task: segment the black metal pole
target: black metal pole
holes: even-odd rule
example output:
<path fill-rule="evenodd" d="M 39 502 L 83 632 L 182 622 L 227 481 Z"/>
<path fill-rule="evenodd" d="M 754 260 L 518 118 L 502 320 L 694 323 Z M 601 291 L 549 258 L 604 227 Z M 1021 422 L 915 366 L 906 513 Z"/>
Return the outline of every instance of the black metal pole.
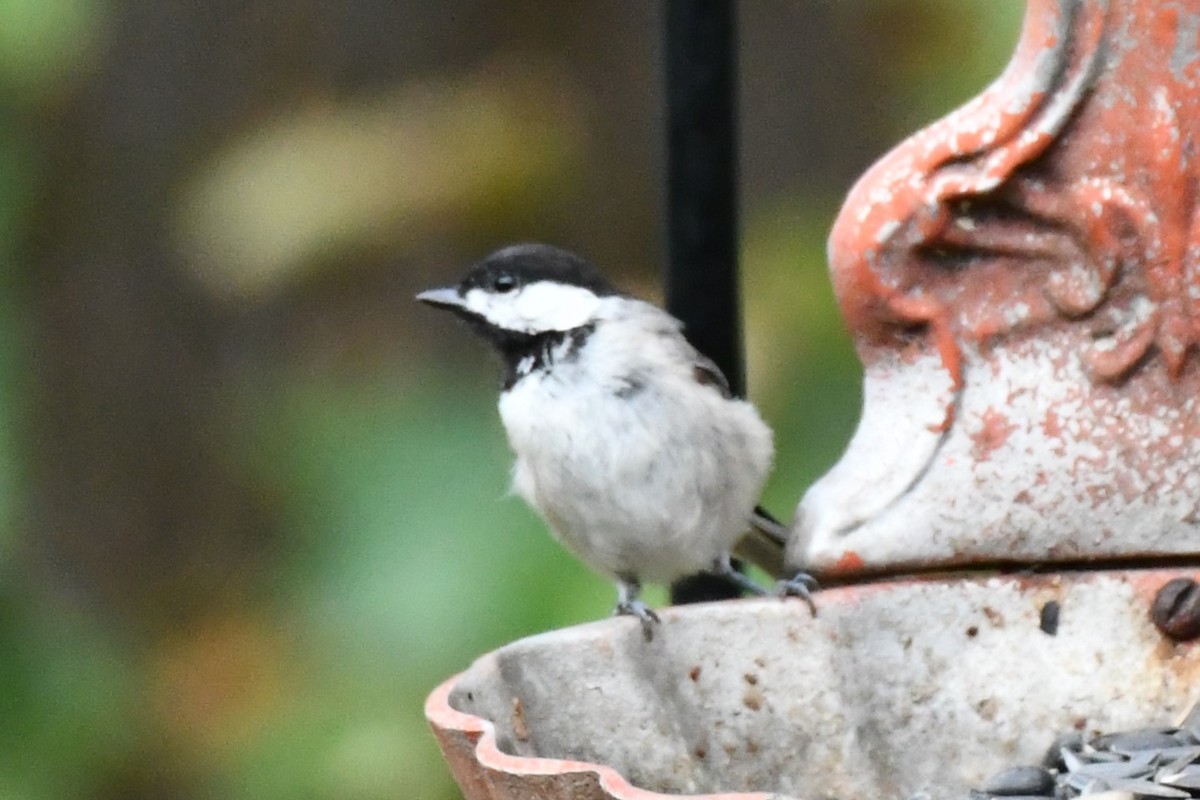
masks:
<path fill-rule="evenodd" d="M 665 280 L 666 308 L 685 324 L 685 331 L 692 344 L 720 367 L 735 394 L 745 393 L 738 277 L 736 33 L 736 0 L 665 0 L 665 67 L 667 107 L 667 215 L 668 261 Z M 671 588 L 671 600 L 676 604 L 737 597 L 739 592 L 721 579 L 700 575 L 679 580 Z"/>

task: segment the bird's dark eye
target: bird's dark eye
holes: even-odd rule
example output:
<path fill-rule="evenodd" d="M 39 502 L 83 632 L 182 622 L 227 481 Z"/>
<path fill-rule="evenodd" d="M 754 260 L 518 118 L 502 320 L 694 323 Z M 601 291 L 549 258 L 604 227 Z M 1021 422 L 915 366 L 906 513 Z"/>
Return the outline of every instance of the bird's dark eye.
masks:
<path fill-rule="evenodd" d="M 495 291 L 502 293 L 506 293 L 516 288 L 517 282 L 515 277 L 510 273 L 500 273 L 493 280 L 492 286 Z"/>

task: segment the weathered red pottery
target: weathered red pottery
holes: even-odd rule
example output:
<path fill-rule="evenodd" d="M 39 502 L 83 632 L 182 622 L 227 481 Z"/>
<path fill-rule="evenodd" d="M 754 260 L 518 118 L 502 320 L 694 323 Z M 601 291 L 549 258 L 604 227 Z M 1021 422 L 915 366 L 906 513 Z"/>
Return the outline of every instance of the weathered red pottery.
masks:
<path fill-rule="evenodd" d="M 906 141 L 874 165 L 854 187 L 832 230 L 829 249 L 834 287 L 865 367 L 864 408 L 859 427 L 841 461 L 807 491 L 798 510 L 792 557 L 822 572 L 851 575 L 954 565 L 1001 565 L 1195 557 L 1200 551 L 1200 375 L 1195 356 L 1200 333 L 1200 224 L 1196 223 L 1197 140 L 1200 100 L 1200 4 L 1130 0 L 1037 0 L 1030 2 L 1016 56 L 1002 76 L 977 99 Z"/>

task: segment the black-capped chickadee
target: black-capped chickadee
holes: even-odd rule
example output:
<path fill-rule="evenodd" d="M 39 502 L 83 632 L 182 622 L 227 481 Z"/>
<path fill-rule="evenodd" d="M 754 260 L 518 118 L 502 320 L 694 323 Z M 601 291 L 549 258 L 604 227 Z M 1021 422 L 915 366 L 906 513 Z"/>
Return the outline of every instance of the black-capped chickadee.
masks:
<path fill-rule="evenodd" d="M 586 260 L 568 251 L 542 244 L 523 244 L 502 248 L 474 266 L 457 286 L 422 292 L 416 299 L 454 312 L 499 351 L 506 369 L 498 408 L 515 457 L 513 487 L 544 519 L 556 538 L 593 569 L 615 579 L 618 595 L 616 613 L 637 616 L 648 639 L 659 617 L 638 598 L 641 582 L 669 583 L 687 574 L 714 573 L 757 595 L 767 593 L 731 565 L 731 553 L 741 540 L 739 553 L 779 575 L 786 530 L 755 505 L 773 460 L 772 433 L 750 403 L 733 397 L 720 370 L 685 340 L 681 322 L 655 306 L 620 293 Z M 812 607 L 810 578 L 803 574 L 781 584 L 785 593 L 801 596 Z"/>

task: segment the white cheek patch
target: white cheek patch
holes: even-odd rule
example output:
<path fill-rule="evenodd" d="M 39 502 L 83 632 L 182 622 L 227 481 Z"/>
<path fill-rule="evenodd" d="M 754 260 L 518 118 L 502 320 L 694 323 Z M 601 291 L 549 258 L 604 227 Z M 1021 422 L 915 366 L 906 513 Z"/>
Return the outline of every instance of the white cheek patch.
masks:
<path fill-rule="evenodd" d="M 601 301 L 591 290 L 549 281 L 540 281 L 507 293 L 495 294 L 478 288 L 469 290 L 464 297 L 464 304 L 468 310 L 478 314 L 497 327 L 527 333 L 570 330 L 587 324 L 593 320 Z"/>

